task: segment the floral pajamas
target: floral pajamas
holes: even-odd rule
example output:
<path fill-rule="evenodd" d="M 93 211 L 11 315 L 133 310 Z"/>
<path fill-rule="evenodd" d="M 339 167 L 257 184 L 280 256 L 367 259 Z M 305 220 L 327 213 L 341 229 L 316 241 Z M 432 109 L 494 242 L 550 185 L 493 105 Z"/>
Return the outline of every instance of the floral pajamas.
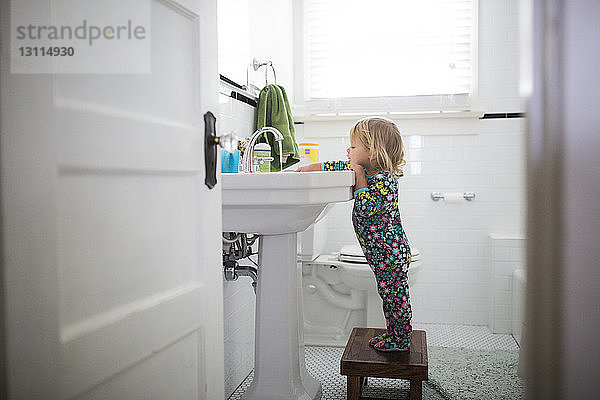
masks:
<path fill-rule="evenodd" d="M 411 257 L 410 247 L 401 223 L 401 219 L 397 201 L 398 197 L 398 182 L 394 176 L 385 171 L 372 176 L 366 175 L 367 187 L 354 191 L 355 200 L 352 219 L 356 234 L 367 261 L 375 275 L 378 292 L 383 301 L 383 312 L 386 319 L 387 328 L 385 333 L 370 340 L 370 344 L 379 350 L 409 350 L 412 329 L 411 324 L 412 313 L 409 294 L 407 273 Z M 322 162 L 321 169 L 325 171 L 342 170 L 349 170 L 349 162 L 341 161 Z"/>

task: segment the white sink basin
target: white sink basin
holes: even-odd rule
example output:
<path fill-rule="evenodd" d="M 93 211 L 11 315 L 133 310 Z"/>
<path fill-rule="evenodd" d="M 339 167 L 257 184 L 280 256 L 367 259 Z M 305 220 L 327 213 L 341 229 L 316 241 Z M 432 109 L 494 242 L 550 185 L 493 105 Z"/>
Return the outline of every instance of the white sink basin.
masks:
<path fill-rule="evenodd" d="M 252 233 L 269 235 L 299 232 L 303 231 L 313 223 L 329 203 L 348 201 L 353 198 L 352 187 L 354 183 L 354 172 L 350 171 L 318 172 L 291 172 L 222 174 L 222 213 L 223 231 Z"/>

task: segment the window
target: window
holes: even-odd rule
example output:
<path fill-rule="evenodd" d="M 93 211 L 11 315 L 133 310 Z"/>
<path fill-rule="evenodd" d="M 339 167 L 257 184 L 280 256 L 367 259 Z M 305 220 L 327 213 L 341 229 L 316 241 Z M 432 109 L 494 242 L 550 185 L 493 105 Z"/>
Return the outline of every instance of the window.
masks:
<path fill-rule="evenodd" d="M 474 53 L 476 0 L 302 0 L 303 81 L 305 105 L 309 114 L 346 113 L 390 113 L 434 111 L 470 111 L 475 85 Z"/>

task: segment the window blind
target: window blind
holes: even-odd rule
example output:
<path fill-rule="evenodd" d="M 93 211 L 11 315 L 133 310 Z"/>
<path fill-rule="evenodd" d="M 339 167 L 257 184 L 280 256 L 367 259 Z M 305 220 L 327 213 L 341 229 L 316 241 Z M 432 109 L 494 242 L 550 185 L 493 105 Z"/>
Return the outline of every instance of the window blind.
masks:
<path fill-rule="evenodd" d="M 473 32 L 474 23 L 473 0 L 304 0 L 305 86 L 306 105 L 311 112 L 382 112 L 432 110 L 463 110 L 469 108 L 469 97 L 473 90 Z"/>

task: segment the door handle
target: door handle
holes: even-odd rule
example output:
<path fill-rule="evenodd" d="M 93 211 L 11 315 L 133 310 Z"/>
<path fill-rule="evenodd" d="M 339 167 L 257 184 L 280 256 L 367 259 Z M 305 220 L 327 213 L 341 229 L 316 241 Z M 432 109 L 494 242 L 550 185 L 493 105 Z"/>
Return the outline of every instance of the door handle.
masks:
<path fill-rule="evenodd" d="M 217 184 L 216 174 L 218 145 L 219 146 L 231 153 L 238 149 L 239 137 L 236 136 L 234 132 L 229 132 L 221 136 L 216 136 L 216 118 L 210 111 L 204 114 L 205 130 L 204 150 L 205 156 L 205 185 L 211 189 Z"/>
<path fill-rule="evenodd" d="M 204 114 L 205 134 L 204 146 L 205 168 L 205 183 L 208 188 L 211 189 L 217 184 L 216 174 L 217 154 L 217 148 L 219 141 L 216 135 L 216 119 L 212 112 L 209 111 Z"/>

